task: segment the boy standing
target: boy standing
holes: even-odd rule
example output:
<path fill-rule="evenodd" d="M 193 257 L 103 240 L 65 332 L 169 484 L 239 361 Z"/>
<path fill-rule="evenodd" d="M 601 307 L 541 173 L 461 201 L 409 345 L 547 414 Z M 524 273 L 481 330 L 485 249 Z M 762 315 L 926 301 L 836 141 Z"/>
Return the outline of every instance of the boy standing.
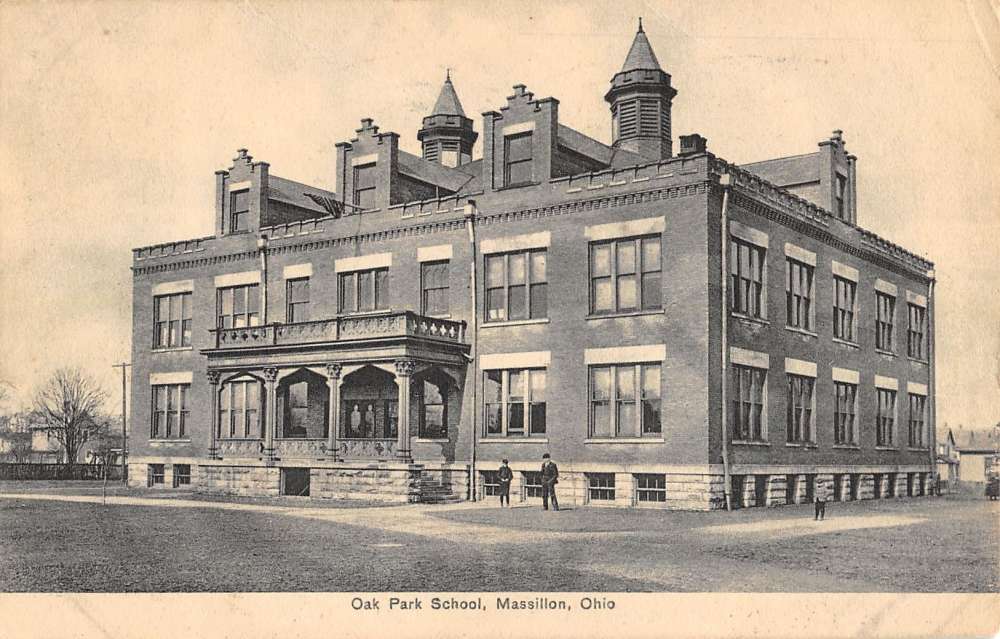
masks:
<path fill-rule="evenodd" d="M 815 508 L 815 513 L 814 520 L 823 520 L 825 515 L 825 505 L 828 498 L 828 491 L 825 479 L 817 478 L 814 492 Z"/>
<path fill-rule="evenodd" d="M 503 459 L 500 467 L 497 472 L 498 487 L 500 502 L 500 506 L 503 507 L 505 499 L 508 507 L 510 507 L 510 498 L 509 493 L 513 476 L 512 471 L 509 467 L 507 459 Z"/>
<path fill-rule="evenodd" d="M 559 509 L 555 491 L 555 484 L 558 483 L 558 469 L 555 463 L 552 461 L 549 452 L 543 455 L 543 463 L 541 469 L 541 474 L 543 505 L 543 509 L 548 510 L 548 505 L 551 497 L 552 509 L 557 512 Z"/>

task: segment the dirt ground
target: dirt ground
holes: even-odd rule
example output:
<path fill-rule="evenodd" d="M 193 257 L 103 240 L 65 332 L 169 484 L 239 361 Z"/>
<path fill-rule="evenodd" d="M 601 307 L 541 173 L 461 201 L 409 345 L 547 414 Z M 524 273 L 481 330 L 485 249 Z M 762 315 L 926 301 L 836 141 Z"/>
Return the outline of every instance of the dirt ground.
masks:
<path fill-rule="evenodd" d="M 319 507 L 308 499 L 242 500 L 193 499 L 190 493 L 131 491 L 115 486 L 104 506 L 99 484 L 0 482 L 0 592 L 322 591 L 476 591 L 789 592 L 996 592 L 1000 587 L 998 518 L 1000 503 L 963 495 L 829 504 L 825 522 L 814 522 L 808 505 L 707 513 L 589 508 L 547 512 L 535 507 L 497 508 L 494 503 L 369 508 L 362 504 L 337 503 Z"/>

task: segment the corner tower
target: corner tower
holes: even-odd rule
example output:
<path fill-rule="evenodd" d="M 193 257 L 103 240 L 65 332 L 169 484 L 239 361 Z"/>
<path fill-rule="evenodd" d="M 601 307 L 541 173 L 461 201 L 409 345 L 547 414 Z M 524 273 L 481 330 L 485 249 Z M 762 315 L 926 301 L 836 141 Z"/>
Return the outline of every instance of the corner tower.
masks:
<path fill-rule="evenodd" d="M 636 153 L 652 161 L 672 157 L 671 118 L 671 102 L 677 91 L 670 84 L 671 76 L 662 70 L 643 29 L 640 18 L 637 32 L 622 68 L 611 80 L 611 87 L 604 99 L 610 104 L 613 121 L 613 146 Z"/>
<path fill-rule="evenodd" d="M 473 131 L 473 121 L 466 117 L 448 72 L 446 78 L 431 114 L 422 120 L 422 126 L 417 135 L 422 144 L 422 159 L 451 167 L 456 167 L 470 162 L 472 158 L 472 147 L 479 135 Z"/>

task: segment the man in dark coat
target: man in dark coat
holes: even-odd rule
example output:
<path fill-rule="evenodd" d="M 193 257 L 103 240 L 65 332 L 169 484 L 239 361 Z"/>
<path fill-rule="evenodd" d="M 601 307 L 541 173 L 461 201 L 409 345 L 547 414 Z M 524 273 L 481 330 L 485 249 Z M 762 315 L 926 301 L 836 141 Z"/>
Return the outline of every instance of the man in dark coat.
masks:
<path fill-rule="evenodd" d="M 551 459 L 550 454 L 546 453 L 543 456 L 543 461 L 541 469 L 541 474 L 543 505 L 543 509 L 547 510 L 550 498 L 554 512 L 559 510 L 557 497 L 555 491 L 555 484 L 558 483 L 558 469 L 555 463 Z"/>
<path fill-rule="evenodd" d="M 501 467 L 497 470 L 498 489 L 501 508 L 506 500 L 507 507 L 510 507 L 510 498 L 509 493 L 513 476 L 512 471 L 508 465 L 508 460 L 503 458 Z"/>

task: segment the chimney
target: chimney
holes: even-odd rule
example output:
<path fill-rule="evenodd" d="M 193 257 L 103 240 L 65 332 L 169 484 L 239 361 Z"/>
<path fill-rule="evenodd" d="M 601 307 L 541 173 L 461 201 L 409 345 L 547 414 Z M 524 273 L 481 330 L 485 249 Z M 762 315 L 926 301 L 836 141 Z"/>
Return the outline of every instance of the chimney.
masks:
<path fill-rule="evenodd" d="M 695 133 L 688 135 L 684 135 L 680 137 L 680 145 L 679 156 L 690 155 L 707 152 L 707 139 L 699 134 Z"/>

